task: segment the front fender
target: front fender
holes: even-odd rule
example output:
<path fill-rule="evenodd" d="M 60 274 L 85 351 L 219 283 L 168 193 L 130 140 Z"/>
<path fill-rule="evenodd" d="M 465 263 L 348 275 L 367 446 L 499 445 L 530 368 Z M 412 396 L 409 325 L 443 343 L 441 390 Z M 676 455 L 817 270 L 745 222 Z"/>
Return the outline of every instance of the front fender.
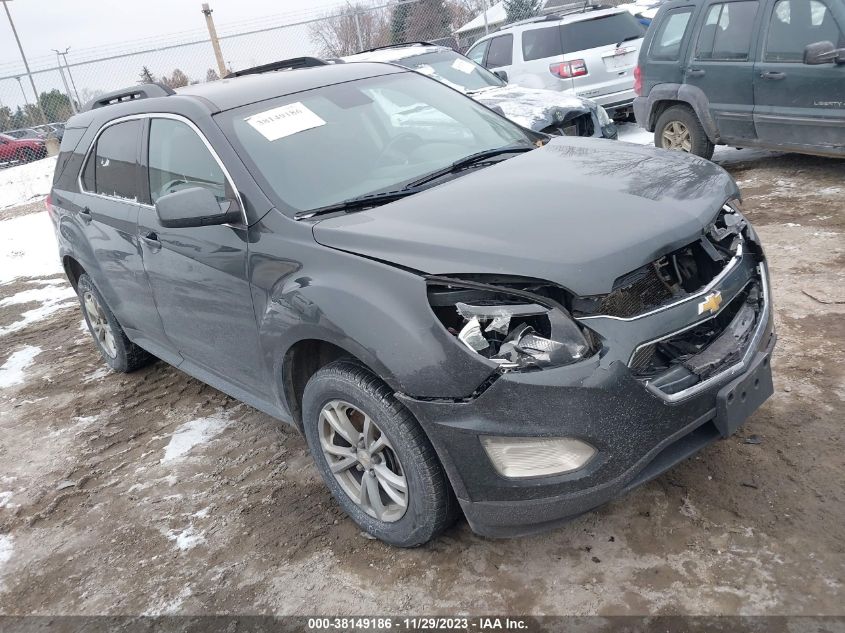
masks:
<path fill-rule="evenodd" d="M 329 342 L 354 355 L 376 373 L 394 390 L 418 397 L 462 398 L 471 394 L 491 373 L 491 368 L 458 343 L 439 322 L 428 304 L 425 281 L 419 274 L 384 263 L 321 245 L 315 242 L 311 234 L 311 223 L 293 221 L 277 212 L 272 212 L 255 227 L 250 252 L 250 273 L 261 348 L 267 375 L 277 377 L 281 361 L 296 342 L 313 339 Z M 284 403 L 283 391 L 278 383 L 276 390 Z"/>

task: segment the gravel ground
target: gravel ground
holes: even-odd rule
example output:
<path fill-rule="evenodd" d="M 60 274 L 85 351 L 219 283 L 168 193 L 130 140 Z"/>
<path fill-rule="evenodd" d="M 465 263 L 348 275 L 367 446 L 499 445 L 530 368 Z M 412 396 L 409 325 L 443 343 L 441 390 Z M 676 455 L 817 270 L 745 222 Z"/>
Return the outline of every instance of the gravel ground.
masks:
<path fill-rule="evenodd" d="M 43 277 L 0 285 L 0 373 L 0 614 L 404 613 L 639 614 L 845 614 L 845 545 L 845 455 L 842 426 L 845 415 L 845 162 L 792 155 L 720 153 L 719 157 L 745 191 L 744 208 L 763 238 L 771 263 L 780 340 L 774 364 L 776 393 L 734 437 L 716 444 L 632 494 L 549 533 L 519 540 L 490 540 L 474 536 L 463 521 L 430 546 L 405 552 L 365 538 L 343 515 L 324 488 L 298 433 L 161 363 L 127 376 L 108 373 L 82 327 L 80 309 L 63 298 L 46 317 L 12 327 L 23 313 L 43 306 L 43 299 L 13 304 L 8 298 L 49 284 Z M 5 219 L 41 210 L 35 205 L 4 211 Z M 52 276 L 58 294 L 64 280 Z"/>

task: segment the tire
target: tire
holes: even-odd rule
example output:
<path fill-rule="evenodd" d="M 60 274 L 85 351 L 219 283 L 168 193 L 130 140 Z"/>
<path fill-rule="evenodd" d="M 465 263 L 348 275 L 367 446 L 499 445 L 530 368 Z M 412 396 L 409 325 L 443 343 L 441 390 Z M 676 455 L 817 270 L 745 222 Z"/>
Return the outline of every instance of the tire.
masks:
<path fill-rule="evenodd" d="M 129 340 L 119 323 L 100 293 L 87 274 L 82 274 L 78 279 L 77 292 L 85 321 L 97 347 L 106 363 L 115 371 L 126 373 L 134 371 L 149 364 L 155 360 L 153 356 Z"/>
<path fill-rule="evenodd" d="M 453 523 L 458 513 L 457 504 L 443 469 L 431 444 L 412 414 L 399 403 L 385 384 L 365 368 L 352 360 L 340 360 L 329 364 L 314 374 L 305 387 L 303 399 L 303 421 L 306 440 L 321 476 L 343 510 L 366 532 L 388 544 L 406 548 L 419 546 L 434 538 Z M 335 417 L 349 435 L 349 422 L 362 441 L 357 450 L 343 437 L 329 421 L 330 415 L 339 416 L 344 412 L 346 418 Z M 367 493 L 367 505 L 361 505 L 361 488 L 377 491 L 378 502 L 371 502 L 371 493 Z M 399 479 L 405 483 L 404 506 L 396 500 L 403 496 Z M 364 429 L 370 429 L 371 439 L 362 438 Z M 340 470 L 336 476 L 332 470 L 329 460 Z M 332 453 L 326 452 L 323 444 L 330 444 Z M 379 502 L 383 512 L 378 516 Z M 351 466 L 343 466 L 352 459 Z"/>
<path fill-rule="evenodd" d="M 708 138 L 704 129 L 695 113 L 690 107 L 683 105 L 677 105 L 669 108 L 661 114 L 655 127 L 654 142 L 656 147 L 666 149 L 684 151 L 709 160 L 713 157 L 715 146 Z"/>
<path fill-rule="evenodd" d="M 28 148 L 23 148 L 19 154 L 19 158 L 20 162 L 24 163 L 28 163 L 34 161 L 36 157 L 34 151 Z"/>

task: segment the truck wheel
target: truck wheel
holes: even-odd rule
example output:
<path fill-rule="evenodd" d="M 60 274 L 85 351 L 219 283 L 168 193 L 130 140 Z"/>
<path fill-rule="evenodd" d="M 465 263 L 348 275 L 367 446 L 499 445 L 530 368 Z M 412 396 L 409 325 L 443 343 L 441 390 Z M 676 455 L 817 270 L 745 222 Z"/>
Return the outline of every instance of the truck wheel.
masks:
<path fill-rule="evenodd" d="M 672 150 L 676 150 L 688 152 L 709 160 L 713 155 L 715 146 L 708 138 L 704 129 L 694 111 L 687 106 L 679 105 L 668 108 L 658 119 L 655 129 L 654 143 L 656 147 Z"/>
<path fill-rule="evenodd" d="M 420 546 L 438 535 L 452 523 L 457 515 L 457 504 L 433 447 L 412 414 L 399 403 L 385 384 L 361 365 L 349 360 L 338 360 L 317 371 L 306 385 L 303 398 L 303 421 L 305 436 L 317 467 L 334 497 L 346 513 L 366 532 L 391 545 L 402 547 Z"/>
<path fill-rule="evenodd" d="M 147 352 L 129 340 L 116 318 L 87 274 L 83 274 L 79 278 L 77 290 L 83 314 L 91 334 L 105 362 L 116 371 L 127 373 L 133 371 L 151 363 L 155 358 Z"/>

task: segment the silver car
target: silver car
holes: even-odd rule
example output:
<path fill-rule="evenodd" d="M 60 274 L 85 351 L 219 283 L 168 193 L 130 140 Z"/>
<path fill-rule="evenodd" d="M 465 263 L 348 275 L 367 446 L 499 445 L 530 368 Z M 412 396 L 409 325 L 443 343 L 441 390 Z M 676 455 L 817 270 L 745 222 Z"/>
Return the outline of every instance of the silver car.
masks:
<path fill-rule="evenodd" d="M 546 15 L 512 24 L 482 38 L 469 49 L 467 57 L 506 77 L 511 84 L 569 92 L 596 102 L 617 119 L 631 114 L 634 96 L 634 71 L 646 28 L 625 9 L 596 9 L 588 7 L 575 13 Z"/>

